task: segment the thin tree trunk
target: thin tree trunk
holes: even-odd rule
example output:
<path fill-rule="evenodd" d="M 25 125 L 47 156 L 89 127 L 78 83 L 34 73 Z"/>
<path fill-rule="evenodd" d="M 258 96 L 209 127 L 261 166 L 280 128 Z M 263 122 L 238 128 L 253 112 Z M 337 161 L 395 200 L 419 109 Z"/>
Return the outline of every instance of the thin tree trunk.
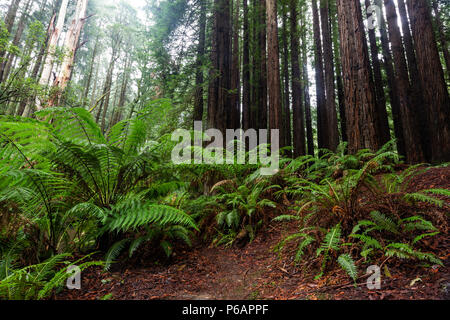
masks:
<path fill-rule="evenodd" d="M 328 144 L 328 129 L 326 113 L 326 100 L 324 82 L 324 73 L 322 49 L 321 38 L 320 26 L 320 22 L 317 4 L 317 0 L 312 0 L 313 20 L 314 41 L 315 47 L 314 46 L 315 66 L 316 87 L 317 105 L 317 121 L 318 141 L 319 149 L 327 148 Z"/>
<path fill-rule="evenodd" d="M 379 51 L 376 37 L 375 28 L 369 28 L 368 34 L 369 36 L 370 50 L 372 62 L 373 75 L 374 79 L 377 107 L 377 121 L 378 129 L 381 135 L 380 138 L 381 144 L 385 144 L 391 140 L 391 136 L 389 126 L 388 116 L 386 108 L 386 98 L 384 90 L 384 84 L 382 75 L 381 70 L 381 65 L 379 59 Z M 370 0 L 365 0 L 366 11 L 371 5 Z M 371 16 L 367 11 L 367 17 Z"/>
<path fill-rule="evenodd" d="M 278 34 L 277 11 L 277 0 L 267 0 L 267 31 L 268 53 L 268 70 L 271 70 L 268 74 L 268 85 L 269 107 L 269 129 L 280 129 L 280 147 L 284 147 L 285 141 L 283 130 L 283 121 L 282 117 L 283 111 L 282 107 L 280 75 L 279 45 Z"/>
<path fill-rule="evenodd" d="M 199 0 L 200 6 L 199 36 L 199 42 L 197 50 L 197 57 L 196 86 L 194 108 L 194 121 L 203 121 L 204 105 L 204 100 L 203 96 L 204 92 L 203 88 L 204 82 L 203 65 L 203 61 L 205 53 L 206 25 L 206 5 L 205 0 Z"/>
<path fill-rule="evenodd" d="M 325 90 L 326 98 L 325 102 L 326 110 L 326 115 L 327 135 L 328 135 L 326 148 L 332 151 L 336 151 L 339 144 L 339 133 L 337 121 L 335 85 L 333 54 L 331 30 L 329 20 L 329 9 L 328 0 L 320 0 L 320 12 L 323 43 L 323 53 L 325 77 Z"/>
<path fill-rule="evenodd" d="M 299 62 L 300 55 L 299 54 L 299 42 L 298 21 L 297 0 L 289 0 L 290 14 L 290 36 L 291 48 L 292 88 L 293 116 L 294 142 L 294 158 L 306 155 L 305 130 L 304 110 L 302 102 L 303 98 L 301 72 Z"/>
<path fill-rule="evenodd" d="M 89 93 L 92 80 L 92 78 L 96 63 L 95 62 L 97 56 L 99 41 L 99 36 L 97 36 L 96 39 L 93 50 L 92 55 L 88 76 L 86 81 L 85 88 L 83 96 L 85 101 L 87 100 Z"/>
<path fill-rule="evenodd" d="M 243 10 L 244 14 L 243 21 L 243 102 L 243 129 L 247 131 L 250 127 L 251 122 L 250 117 L 250 99 L 251 95 L 250 76 L 250 38 L 249 31 L 250 33 L 249 18 L 248 0 L 243 0 Z"/>
<path fill-rule="evenodd" d="M 283 102 L 284 100 L 283 109 L 283 127 L 285 139 L 285 146 L 292 146 L 291 121 L 290 93 L 289 78 L 289 55 L 287 33 L 288 35 L 287 18 L 287 12 L 286 5 L 283 4 L 282 15 L 283 24 L 282 27 L 282 35 L 281 35 L 283 46 L 283 63 L 282 67 L 283 71 L 283 82 L 284 91 Z M 298 52 L 297 54 L 297 60 L 298 58 Z"/>
<path fill-rule="evenodd" d="M 231 85 L 232 93 L 230 99 L 231 103 L 230 106 L 231 110 L 229 112 L 228 123 L 227 128 L 232 129 L 236 129 L 240 128 L 240 96 L 241 98 L 240 89 L 241 89 L 240 82 L 240 69 L 239 32 L 240 28 L 239 15 L 240 8 L 239 3 L 240 0 L 234 0 L 235 3 L 234 8 L 235 14 L 233 24 L 233 37 L 232 60 L 231 81 Z"/>

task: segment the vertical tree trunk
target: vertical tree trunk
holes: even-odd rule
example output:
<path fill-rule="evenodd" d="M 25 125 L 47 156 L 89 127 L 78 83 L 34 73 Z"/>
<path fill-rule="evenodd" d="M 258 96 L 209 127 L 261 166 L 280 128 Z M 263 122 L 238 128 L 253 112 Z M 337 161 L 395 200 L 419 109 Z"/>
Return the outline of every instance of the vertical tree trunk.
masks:
<path fill-rule="evenodd" d="M 17 13 L 21 0 L 12 0 L 12 1 L 9 7 L 4 20 L 6 29 L 10 35 L 13 28 Z M 6 54 L 6 50 L 0 50 L 0 61 L 3 59 Z M 3 74 L 3 71 L 4 65 L 2 62 L 0 65 L 0 73 Z M 1 79 L 0 77 L 0 81 L 1 83 Z"/>
<path fill-rule="evenodd" d="M 381 146 L 375 120 L 376 105 L 374 84 L 370 76 L 370 70 L 368 49 L 365 37 L 360 3 L 359 0 L 338 0 L 337 5 L 338 11 L 342 65 L 343 73 L 344 87 L 346 102 L 347 130 L 349 142 L 349 153 L 355 153 L 359 150 L 364 149 L 378 150 Z"/>
<path fill-rule="evenodd" d="M 64 24 L 67 11 L 68 4 L 68 0 L 62 0 L 61 6 L 59 12 L 57 21 L 56 26 L 51 25 L 50 29 L 52 33 L 49 38 L 47 54 L 44 64 L 43 70 L 39 82 L 40 85 L 44 86 L 48 85 L 53 67 L 54 60 L 57 46 Z M 41 101 L 37 98 L 36 105 L 38 111 L 42 109 Z"/>
<path fill-rule="evenodd" d="M 206 29 L 206 5 L 205 0 L 200 0 L 200 9 L 199 32 L 199 42 L 197 50 L 197 60 L 196 83 L 194 109 L 194 121 L 203 121 L 204 105 L 204 100 L 203 96 L 204 92 L 203 88 L 204 82 L 203 65 L 203 61 L 205 53 Z"/>
<path fill-rule="evenodd" d="M 421 137 L 422 147 L 425 157 L 428 162 L 431 161 L 431 148 L 428 144 L 426 138 L 429 135 L 426 121 L 418 121 L 417 120 L 421 118 L 420 114 L 424 104 L 423 92 L 418 70 L 417 65 L 416 56 L 414 51 L 414 47 L 405 3 L 405 0 L 397 0 L 398 7 L 401 20 L 403 40 L 406 53 L 409 76 L 412 92 L 411 94 L 412 98 L 413 116 L 416 118 L 416 124 L 418 123 Z"/>
<path fill-rule="evenodd" d="M 17 29 L 12 42 L 12 45 L 18 47 L 25 28 L 29 13 L 29 8 L 31 4 L 32 0 L 28 0 L 25 6 L 17 27 Z M 12 67 L 13 61 L 16 56 L 14 53 L 9 53 L 7 58 L 5 62 L 4 62 L 0 71 L 0 82 L 6 81 L 8 77 Z"/>
<path fill-rule="evenodd" d="M 313 20 L 314 41 L 315 47 L 314 49 L 315 63 L 316 91 L 317 99 L 317 121 L 318 141 L 319 149 L 327 148 L 328 144 L 328 137 L 329 137 L 327 129 L 328 129 L 326 113 L 326 99 L 325 95 L 323 63 L 322 48 L 321 40 L 320 23 L 318 9 L 317 4 L 317 0 L 312 0 Z"/>
<path fill-rule="evenodd" d="M 259 73 L 260 75 L 258 103 L 258 124 L 253 128 L 264 129 L 268 129 L 268 104 L 267 100 L 268 94 L 268 77 L 267 70 L 268 66 L 267 55 L 266 13 L 266 0 L 259 0 L 260 4 L 259 9 L 259 32 L 260 66 Z"/>
<path fill-rule="evenodd" d="M 290 103 L 289 66 L 289 58 L 288 41 L 287 34 L 288 36 L 287 17 L 287 9 L 285 4 L 283 4 L 282 11 L 282 35 L 281 35 L 283 46 L 283 57 L 282 59 L 283 63 L 282 67 L 283 71 L 283 85 L 284 89 L 283 102 L 283 127 L 285 139 L 285 146 L 292 146 L 291 110 Z M 298 52 L 297 54 L 297 60 L 298 58 Z M 292 35 L 292 29 L 291 32 Z"/>
<path fill-rule="evenodd" d="M 308 50 L 306 36 L 307 31 L 305 25 L 305 17 L 303 12 L 301 18 L 301 24 L 302 54 L 302 83 L 304 92 L 305 112 L 307 140 L 307 150 L 309 155 L 315 156 L 315 151 L 314 136 L 312 124 L 312 116 L 311 109 L 309 81 L 308 64 L 308 58 L 307 54 Z"/>
<path fill-rule="evenodd" d="M 294 139 L 294 158 L 306 155 L 305 134 L 305 126 L 304 113 L 302 101 L 303 95 L 301 74 L 299 62 L 300 55 L 299 54 L 299 42 L 298 23 L 297 0 L 289 0 L 290 14 L 290 23 L 291 31 L 290 29 L 291 52 L 292 84 L 293 119 Z"/>
<path fill-rule="evenodd" d="M 243 102 L 243 129 L 247 131 L 250 127 L 250 98 L 251 94 L 250 79 L 250 38 L 249 31 L 250 33 L 249 19 L 249 15 L 248 0 L 243 0 L 243 11 L 244 15 L 243 20 Z"/>
<path fill-rule="evenodd" d="M 330 6 L 330 12 L 333 8 L 332 15 L 330 14 L 330 19 L 332 27 L 333 39 L 334 58 L 336 69 L 336 78 L 338 97 L 339 108 L 340 122 L 342 141 L 348 142 L 346 123 L 345 106 L 345 100 L 343 84 L 342 79 L 342 75 L 340 54 L 339 45 L 339 34 L 337 16 L 336 3 L 331 1 Z"/>
<path fill-rule="evenodd" d="M 443 25 L 441 19 L 438 5 L 438 1 L 434 0 L 432 2 L 433 10 L 435 15 L 435 19 L 438 29 L 439 38 L 441 45 L 442 50 L 444 57 L 446 68 L 447 74 L 449 78 L 450 76 L 450 56 L 449 49 Z"/>
<path fill-rule="evenodd" d="M 267 0 L 267 31 L 268 53 L 268 70 L 271 70 L 268 74 L 268 85 L 269 107 L 269 129 L 280 129 L 280 147 L 284 147 L 285 139 L 283 129 L 281 90 L 280 77 L 279 45 L 278 34 L 277 9 L 277 0 Z"/>
<path fill-rule="evenodd" d="M 320 12 L 322 32 L 323 44 L 324 72 L 325 70 L 325 90 L 326 98 L 325 103 L 326 109 L 327 129 L 326 131 L 328 136 L 326 148 L 332 151 L 336 151 L 339 144 L 339 134 L 337 121 L 336 102 L 334 69 L 333 54 L 331 30 L 329 20 L 329 9 L 328 0 L 320 0 Z"/>
<path fill-rule="evenodd" d="M 417 124 L 414 119 L 414 112 L 410 98 L 410 87 L 407 68 L 401 35 L 397 22 L 398 18 L 393 0 L 384 0 L 385 5 L 391 43 L 394 59 L 395 73 L 395 77 L 400 108 L 401 120 L 402 118 L 403 136 L 405 141 L 406 151 L 406 160 L 410 163 L 420 163 L 425 161 L 420 140 L 421 139 Z"/>
<path fill-rule="evenodd" d="M 66 35 L 65 42 L 63 47 L 65 52 L 65 54 L 59 75 L 56 78 L 52 86 L 58 87 L 58 91 L 59 93 L 56 101 L 51 101 L 50 104 L 55 103 L 59 103 L 61 93 L 65 90 L 71 77 L 75 56 L 77 49 L 81 32 L 85 23 L 86 19 L 86 13 L 88 0 L 78 0 L 74 17 Z"/>
<path fill-rule="evenodd" d="M 430 10 L 427 0 L 408 0 L 408 9 L 410 17 L 420 79 L 422 86 L 425 105 L 423 110 L 428 121 L 427 126 L 429 130 L 428 143 L 431 147 L 431 160 L 435 163 L 450 161 L 450 99 L 445 82 L 444 75 L 435 39 Z"/>
<path fill-rule="evenodd" d="M 231 55 L 230 34 L 231 28 L 230 5 L 229 0 L 215 0 L 214 5 L 214 9 L 215 25 L 213 30 L 212 69 L 211 88 L 209 102 L 209 125 L 225 133 L 227 123 L 227 114 L 230 110 L 231 68 Z"/>
<path fill-rule="evenodd" d="M 240 89 L 241 89 L 240 82 L 240 69 L 239 32 L 240 28 L 239 15 L 240 8 L 239 3 L 240 0 L 234 0 L 235 4 L 234 9 L 235 13 L 233 25 L 233 35 L 232 62 L 231 81 L 231 85 L 232 93 L 230 99 L 230 108 L 227 128 L 231 129 L 235 129 L 240 128 L 240 96 L 241 98 Z"/>
<path fill-rule="evenodd" d="M 89 71 L 86 82 L 83 96 L 85 101 L 87 100 L 89 94 L 93 75 L 95 67 L 95 61 L 97 57 L 97 54 L 99 42 L 99 36 L 97 36 L 95 42 L 92 54 L 92 56 Z"/>
<path fill-rule="evenodd" d="M 380 140 L 383 145 L 391 140 L 388 118 L 386 107 L 386 98 L 384 90 L 384 84 L 382 75 L 381 70 L 381 65 L 379 59 L 379 51 L 376 37 L 375 28 L 369 28 L 368 34 L 369 36 L 370 50 L 372 61 L 372 65 L 375 88 L 377 108 L 377 121 L 378 129 L 381 135 Z M 370 0 L 365 0 L 366 11 L 370 7 L 371 3 Z M 367 11 L 367 17 L 371 16 Z"/>

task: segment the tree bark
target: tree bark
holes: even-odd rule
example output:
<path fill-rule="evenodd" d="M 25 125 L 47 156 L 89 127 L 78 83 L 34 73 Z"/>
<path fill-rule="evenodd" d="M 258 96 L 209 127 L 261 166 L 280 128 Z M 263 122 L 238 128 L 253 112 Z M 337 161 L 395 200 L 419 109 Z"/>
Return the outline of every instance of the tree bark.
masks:
<path fill-rule="evenodd" d="M 353 154 L 362 149 L 378 150 L 381 146 L 379 139 L 379 134 L 376 125 L 376 109 L 375 90 L 373 82 L 370 76 L 370 69 L 368 49 L 365 37 L 360 3 L 359 0 L 338 0 L 337 4 L 338 12 L 340 36 L 341 56 L 343 73 L 344 89 L 346 102 L 347 132 L 349 140 L 349 152 Z"/>
<path fill-rule="evenodd" d="M 203 96 L 204 92 L 203 88 L 204 82 L 203 65 L 203 61 L 205 53 L 206 29 L 206 5 L 205 0 L 199 0 L 200 6 L 199 34 L 199 42 L 197 50 L 197 55 L 196 88 L 195 94 L 194 113 L 194 121 L 203 121 L 204 105 L 204 100 Z"/>
<path fill-rule="evenodd" d="M 283 131 L 283 127 L 281 95 L 280 73 L 279 50 L 277 14 L 277 0 L 267 0 L 267 32 L 268 54 L 268 70 L 271 70 L 268 74 L 268 85 L 269 107 L 269 127 L 271 130 L 276 129 L 280 129 L 280 147 L 284 147 L 285 138 Z"/>
<path fill-rule="evenodd" d="M 313 20 L 314 41 L 315 47 L 314 49 L 315 63 L 316 91 L 317 101 L 317 121 L 318 141 L 319 149 L 327 148 L 329 144 L 328 143 L 328 138 L 329 136 L 327 131 L 328 127 L 327 123 L 328 123 L 326 115 L 326 102 L 324 82 L 324 72 L 321 40 L 320 23 L 318 9 L 316 0 L 312 0 Z"/>
<path fill-rule="evenodd" d="M 380 137 L 380 141 L 383 145 L 389 142 L 391 139 L 387 110 L 386 109 L 386 98 L 384 90 L 384 84 L 382 75 L 381 70 L 381 65 L 379 59 L 379 51 L 376 37 L 375 28 L 369 28 L 368 34 L 369 36 L 370 50 L 372 62 L 373 75 L 374 79 L 376 97 L 377 109 L 377 121 L 378 129 L 381 135 Z M 370 7 L 371 3 L 370 0 L 365 0 L 366 11 Z M 367 11 L 367 17 L 371 16 Z"/>
<path fill-rule="evenodd" d="M 400 105 L 398 97 L 398 91 L 396 83 L 392 57 L 390 47 L 389 39 L 387 33 L 387 29 L 385 20 L 384 15 L 381 15 L 380 36 L 384 63 L 384 67 L 386 72 L 387 80 L 389 91 L 389 95 L 390 103 L 392 111 L 392 115 L 394 123 L 394 129 L 396 140 L 397 149 L 399 154 L 406 157 L 405 143 L 404 142 L 402 121 L 400 113 Z M 381 0 L 375 0 L 375 4 L 380 8 L 384 7 Z"/>
<path fill-rule="evenodd" d="M 427 126 L 429 133 L 427 141 L 431 148 L 431 162 L 436 163 L 450 161 L 450 100 L 444 77 L 443 71 L 435 38 L 429 4 L 426 0 L 408 0 L 408 8 L 415 48 L 420 79 L 422 84 L 424 100 L 425 104 L 423 109 L 427 120 Z"/>
<path fill-rule="evenodd" d="M 240 69 L 239 32 L 240 28 L 239 15 L 240 8 L 239 3 L 240 0 L 234 0 L 235 2 L 234 8 L 235 14 L 233 24 L 233 38 L 232 59 L 231 82 L 231 89 L 232 91 L 230 99 L 230 108 L 227 128 L 232 129 L 236 129 L 240 128 L 240 96 L 241 98 L 240 89 L 241 89 L 240 82 Z"/>
<path fill-rule="evenodd" d="M 285 146 L 292 146 L 292 139 L 291 114 L 290 97 L 289 70 L 289 59 L 288 38 L 287 13 L 287 8 L 285 4 L 283 4 L 282 11 L 282 30 L 281 39 L 283 46 L 282 68 L 283 72 L 283 86 L 284 90 L 283 101 L 283 127 L 285 139 Z"/>
<path fill-rule="evenodd" d="M 393 0 L 384 0 L 388 24 L 390 38 L 394 59 L 395 73 L 395 77 L 400 108 L 401 120 L 402 118 L 403 136 L 405 141 L 406 151 L 406 159 L 408 163 L 420 163 L 425 161 L 425 159 L 420 141 L 421 137 L 414 116 L 413 104 L 410 98 L 410 94 L 411 90 L 408 76 L 408 72 L 405 58 L 405 54 L 400 31 L 397 22 L 398 18 Z"/>
<path fill-rule="evenodd" d="M 292 74 L 291 78 L 292 86 L 293 119 L 294 139 L 294 158 L 306 155 L 305 130 L 305 122 L 304 117 L 302 83 L 299 59 L 300 58 L 299 51 L 299 42 L 298 21 L 297 0 L 289 0 L 290 14 L 290 23 L 291 61 Z"/>
<path fill-rule="evenodd" d="M 54 87 L 58 87 L 58 95 L 56 98 L 56 100 L 50 101 L 50 106 L 54 103 L 59 103 L 60 98 L 61 94 L 66 88 L 71 77 L 73 66 L 81 32 L 85 23 L 86 19 L 86 13 L 88 0 L 78 0 L 74 17 L 68 30 L 66 36 L 64 46 L 65 54 L 59 75 L 56 78 L 53 84 Z"/>
<path fill-rule="evenodd" d="M 325 72 L 325 97 L 326 115 L 327 123 L 326 121 L 327 128 L 326 132 L 328 136 L 326 148 L 334 152 L 336 151 L 339 144 L 339 133 L 337 121 L 336 102 L 335 86 L 334 67 L 333 56 L 332 39 L 329 18 L 329 9 L 328 0 L 320 0 L 320 14 L 322 31 L 323 45 L 324 70 Z"/>
<path fill-rule="evenodd" d="M 446 68 L 448 78 L 449 76 L 450 78 L 450 56 L 449 49 L 446 37 L 444 30 L 443 24 L 441 19 L 438 5 L 438 1 L 434 0 L 432 2 L 432 5 L 435 16 L 435 20 L 438 28 L 438 32 L 442 50 L 444 57 Z"/>
<path fill-rule="evenodd" d="M 250 38 L 249 31 L 250 33 L 249 19 L 249 15 L 248 0 L 243 0 L 243 11 L 244 15 L 243 19 L 243 102 L 243 117 L 242 121 L 244 130 L 249 130 L 251 122 L 250 117 L 250 106 L 251 88 L 250 81 L 251 77 L 250 72 Z"/>

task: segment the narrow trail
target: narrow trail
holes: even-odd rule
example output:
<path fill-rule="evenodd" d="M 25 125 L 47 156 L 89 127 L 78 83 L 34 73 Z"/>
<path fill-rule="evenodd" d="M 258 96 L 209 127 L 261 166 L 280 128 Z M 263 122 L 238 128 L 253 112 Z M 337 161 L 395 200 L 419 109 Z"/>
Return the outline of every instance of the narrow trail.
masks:
<path fill-rule="evenodd" d="M 167 263 L 155 263 L 153 256 L 145 257 L 113 267 L 111 272 L 105 272 L 100 268 L 93 268 L 82 274 L 82 290 L 70 291 L 66 289 L 57 296 L 56 300 L 99 300 L 106 297 L 117 300 L 253 300 L 276 299 L 280 300 L 295 299 L 299 300 L 340 299 L 350 300 L 411 299 L 450 299 L 450 237 L 447 231 L 436 238 L 434 248 L 446 266 L 425 268 L 413 263 L 398 261 L 390 261 L 388 270 L 383 270 L 381 290 L 368 290 L 362 265 L 360 272 L 361 277 L 356 288 L 342 269 L 336 266 L 319 280 L 313 280 L 320 267 L 320 261 L 311 260 L 296 268 L 291 259 L 295 254 L 295 245 L 288 247 L 282 258 L 272 250 L 280 241 L 297 230 L 297 223 L 279 223 L 271 222 L 266 229 L 260 231 L 258 237 L 244 248 L 218 248 L 199 243 L 192 248 L 176 250 L 176 255 Z M 431 170 L 410 184 L 411 191 L 438 186 L 449 188 L 448 169 Z"/>

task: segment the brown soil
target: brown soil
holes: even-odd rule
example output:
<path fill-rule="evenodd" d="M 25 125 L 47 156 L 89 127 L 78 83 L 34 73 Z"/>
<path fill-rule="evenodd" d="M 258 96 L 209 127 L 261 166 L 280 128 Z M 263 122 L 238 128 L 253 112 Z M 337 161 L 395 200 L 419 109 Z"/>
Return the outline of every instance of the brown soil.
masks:
<path fill-rule="evenodd" d="M 296 267 L 292 261 L 294 247 L 288 247 L 281 258 L 273 249 L 283 237 L 296 231 L 295 223 L 286 224 L 272 223 L 255 240 L 243 249 L 233 248 L 212 248 L 198 243 L 193 249 L 179 250 L 177 255 L 169 263 L 144 265 L 132 263 L 118 267 L 116 272 L 104 272 L 99 268 L 94 268 L 83 273 L 82 289 L 78 291 L 63 291 L 56 299 L 61 300 L 97 300 L 111 293 L 114 300 L 213 300 L 269 299 L 273 300 L 304 299 L 314 300 L 329 299 L 344 300 L 415 299 L 450 299 L 450 284 L 449 255 L 450 240 L 448 232 L 441 233 L 433 245 L 434 253 L 444 261 L 444 267 L 435 266 L 424 267 L 412 262 L 392 259 L 373 262 L 382 265 L 382 284 L 380 290 L 368 290 L 366 283 L 365 270 L 367 266 L 359 263 L 361 277 L 356 286 L 340 268 L 328 270 L 325 276 L 319 280 L 313 280 L 320 267 L 315 261 Z M 431 170 L 415 178 L 411 183 L 408 191 L 415 191 L 427 188 L 443 188 L 450 189 L 450 167 Z M 430 213 L 436 209 L 430 208 Z M 448 223 L 448 209 L 446 213 Z"/>

